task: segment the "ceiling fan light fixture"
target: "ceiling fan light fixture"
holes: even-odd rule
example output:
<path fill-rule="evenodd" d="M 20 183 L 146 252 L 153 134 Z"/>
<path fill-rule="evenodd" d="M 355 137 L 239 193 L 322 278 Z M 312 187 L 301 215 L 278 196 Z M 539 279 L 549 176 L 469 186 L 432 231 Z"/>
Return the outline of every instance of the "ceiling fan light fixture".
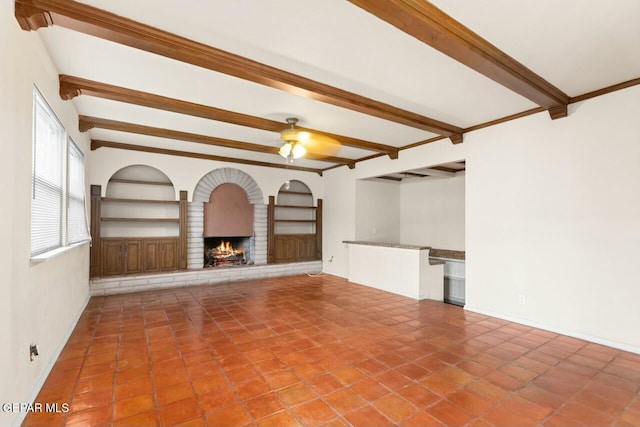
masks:
<path fill-rule="evenodd" d="M 333 156 L 340 148 L 340 143 L 332 137 L 296 128 L 296 124 L 298 123 L 298 119 L 294 117 L 290 117 L 285 120 L 290 128 L 283 129 L 280 133 L 281 140 L 283 143 L 279 150 L 279 154 L 287 159 L 290 164 L 295 159 L 299 159 L 309 152 L 326 156 Z"/>
<path fill-rule="evenodd" d="M 279 150 L 279 154 L 290 161 L 294 159 L 298 159 L 302 157 L 306 154 L 306 148 L 302 145 L 298 143 L 294 142 L 287 142 L 281 146 Z"/>
<path fill-rule="evenodd" d="M 292 151 L 292 146 L 293 144 L 289 142 L 287 142 L 281 146 L 279 150 L 279 153 L 282 157 L 287 158 L 288 158 Z"/>
<path fill-rule="evenodd" d="M 294 159 L 296 159 L 300 158 L 305 155 L 307 151 L 305 147 L 299 143 L 294 143 L 293 146 L 292 151 L 292 155 Z"/>
<path fill-rule="evenodd" d="M 305 155 L 307 151 L 303 145 L 304 141 L 308 141 L 311 136 L 309 132 L 299 130 L 294 127 L 298 123 L 298 118 L 287 118 L 287 122 L 291 127 L 280 132 L 281 140 L 285 142 L 281 147 L 279 151 L 279 154 L 290 162 L 291 162 L 295 159 L 299 159 Z"/>
<path fill-rule="evenodd" d="M 285 141 L 289 142 L 296 141 L 299 132 L 297 129 L 289 128 L 281 131 L 280 134 L 282 140 Z"/>

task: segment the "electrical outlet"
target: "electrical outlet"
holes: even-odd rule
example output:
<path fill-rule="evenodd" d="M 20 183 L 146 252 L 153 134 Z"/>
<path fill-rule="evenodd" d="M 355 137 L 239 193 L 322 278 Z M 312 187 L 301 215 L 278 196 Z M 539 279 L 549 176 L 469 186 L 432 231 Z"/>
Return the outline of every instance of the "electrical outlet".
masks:
<path fill-rule="evenodd" d="M 35 344 L 31 344 L 29 348 L 30 360 L 31 361 L 33 361 L 35 357 L 39 355 L 37 345 Z"/>
<path fill-rule="evenodd" d="M 525 305 L 526 303 L 526 296 L 523 294 L 519 294 L 518 297 L 518 303 L 521 305 Z"/>
<path fill-rule="evenodd" d="M 328 262 L 331 263 L 333 260 L 333 255 L 329 258 Z"/>

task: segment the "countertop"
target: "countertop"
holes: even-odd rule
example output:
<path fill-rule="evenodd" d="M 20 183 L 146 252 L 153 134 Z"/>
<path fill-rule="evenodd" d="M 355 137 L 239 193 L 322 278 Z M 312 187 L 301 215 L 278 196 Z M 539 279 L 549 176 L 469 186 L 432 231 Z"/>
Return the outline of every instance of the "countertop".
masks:
<path fill-rule="evenodd" d="M 423 250 L 431 249 L 431 246 L 425 246 L 404 244 L 394 243 L 381 242 L 359 241 L 343 241 L 342 243 L 359 245 L 363 245 L 383 247 L 398 248 L 402 249 Z"/>
<path fill-rule="evenodd" d="M 430 257 L 444 258 L 460 260 L 465 260 L 465 251 L 459 251 L 443 249 L 432 248 L 430 251 Z"/>
<path fill-rule="evenodd" d="M 444 258 L 460 260 L 465 260 L 465 251 L 461 251 L 444 249 L 433 248 L 430 246 L 417 245 L 382 242 L 360 241 L 343 241 L 342 243 L 359 245 L 363 245 L 396 248 L 416 250 L 430 250 L 429 257 Z"/>

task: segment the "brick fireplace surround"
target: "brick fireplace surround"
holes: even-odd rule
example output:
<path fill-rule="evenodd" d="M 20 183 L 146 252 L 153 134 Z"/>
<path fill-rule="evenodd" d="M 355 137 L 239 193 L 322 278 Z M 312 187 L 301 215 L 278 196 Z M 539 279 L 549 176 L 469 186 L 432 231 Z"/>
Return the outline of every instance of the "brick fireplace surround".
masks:
<path fill-rule="evenodd" d="M 256 182 L 248 175 L 240 170 L 229 168 L 215 169 L 200 180 L 193 193 L 193 201 L 188 204 L 187 249 L 188 254 L 187 265 L 188 269 L 200 269 L 203 265 L 204 241 L 203 235 L 204 231 L 204 203 L 208 202 L 211 193 L 218 185 L 229 183 L 235 184 L 242 188 L 246 193 L 250 203 L 254 206 L 254 235 L 252 239 L 250 251 L 253 255 L 253 260 L 256 265 L 263 265 L 267 263 L 267 207 L 264 203 L 262 192 Z"/>
<path fill-rule="evenodd" d="M 188 204 L 187 217 L 187 271 L 138 276 L 127 276 L 91 279 L 90 284 L 91 295 L 106 295 L 186 286 L 222 283 L 263 278 L 295 275 L 307 273 L 314 274 L 322 271 L 322 261 L 314 261 L 298 263 L 267 265 L 267 209 L 261 189 L 249 175 L 239 170 L 231 168 L 220 168 L 210 172 L 199 181 L 193 193 L 193 201 Z M 227 183 L 235 184 L 244 189 L 250 202 L 254 207 L 254 236 L 251 237 L 250 248 L 254 264 L 240 267 L 216 268 L 203 269 L 204 245 L 204 203 L 209 201 L 210 194 L 218 186 Z"/>

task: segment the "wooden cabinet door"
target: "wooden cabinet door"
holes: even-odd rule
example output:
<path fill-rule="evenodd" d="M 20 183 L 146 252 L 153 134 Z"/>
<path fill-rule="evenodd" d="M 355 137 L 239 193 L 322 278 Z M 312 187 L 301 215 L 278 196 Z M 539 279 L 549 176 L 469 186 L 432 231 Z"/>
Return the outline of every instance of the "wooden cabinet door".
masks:
<path fill-rule="evenodd" d="M 103 240 L 101 246 L 101 257 L 102 275 L 106 276 L 175 270 L 178 268 L 178 239 L 119 239 L 117 240 Z"/>
<path fill-rule="evenodd" d="M 160 266 L 161 254 L 161 240 L 145 240 L 143 243 L 143 270 L 146 272 L 153 272 L 158 271 L 162 268 Z"/>
<path fill-rule="evenodd" d="M 293 262 L 313 260 L 316 259 L 316 235 L 274 235 L 274 262 Z"/>
<path fill-rule="evenodd" d="M 298 259 L 300 253 L 301 243 L 301 239 L 296 236 L 290 236 L 289 239 L 287 249 L 286 262 L 290 262 Z"/>
<path fill-rule="evenodd" d="M 168 239 L 160 241 L 161 250 L 160 252 L 159 265 L 160 270 L 173 270 L 177 269 L 178 259 L 177 253 L 178 251 L 178 241 L 174 239 Z"/>
<path fill-rule="evenodd" d="M 286 261 L 287 254 L 288 242 L 283 236 L 275 236 L 274 241 L 274 260 L 277 264 L 277 262 L 282 262 Z"/>
<path fill-rule="evenodd" d="M 103 241 L 101 243 L 101 276 L 121 275 L 124 273 L 123 240 Z"/>
<path fill-rule="evenodd" d="M 142 241 L 138 240 L 125 240 L 124 245 L 125 253 L 124 251 L 125 265 L 125 274 L 139 273 L 143 271 L 143 248 Z"/>
<path fill-rule="evenodd" d="M 311 235 L 307 236 L 302 236 L 300 244 L 301 245 L 300 252 L 300 258 L 298 259 L 305 260 L 311 260 L 315 258 L 316 246 L 315 248 L 316 242 L 315 235 Z"/>

